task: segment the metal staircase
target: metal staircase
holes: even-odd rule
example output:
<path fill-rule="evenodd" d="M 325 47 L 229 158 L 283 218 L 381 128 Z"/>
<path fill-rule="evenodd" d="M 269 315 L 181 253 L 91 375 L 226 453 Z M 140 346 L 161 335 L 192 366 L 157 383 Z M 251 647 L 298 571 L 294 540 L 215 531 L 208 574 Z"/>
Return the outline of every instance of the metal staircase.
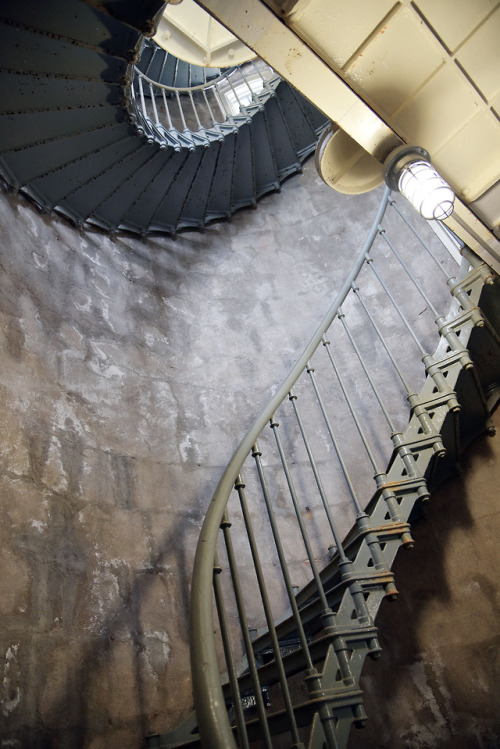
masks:
<path fill-rule="evenodd" d="M 352 725 L 363 726 L 366 720 L 359 680 L 366 655 L 376 659 L 380 652 L 374 620 L 382 598 L 398 595 L 391 567 L 398 549 L 412 546 L 410 522 L 436 485 L 453 470 L 463 447 L 489 425 L 488 416 L 497 399 L 500 376 L 498 278 L 466 248 L 460 269 L 423 230 L 409 225 L 404 213 L 386 192 L 369 237 L 325 319 L 290 375 L 244 438 L 223 475 L 203 528 L 194 569 L 191 635 L 195 712 L 176 732 L 148 738 L 149 747 L 300 747 L 314 749 L 345 747 Z M 3 0 L 0 11 L 0 73 L 3 93 L 0 117 L 0 169 L 8 185 L 23 192 L 43 210 L 54 210 L 77 224 L 144 234 L 199 227 L 250 205 L 295 171 L 314 148 L 325 118 L 263 64 L 214 72 L 180 63 L 147 41 L 163 4 L 157 0 L 69 0 L 65 3 Z M 405 232 L 416 238 L 429 263 L 406 253 Z M 452 292 L 451 308 L 446 312 L 443 289 Z"/>
<path fill-rule="evenodd" d="M 30 197 L 42 210 L 54 210 L 78 225 L 93 225 L 112 232 L 123 230 L 144 234 L 155 232 L 174 233 L 181 228 L 200 227 L 215 219 L 227 217 L 240 208 L 255 205 L 259 196 L 278 188 L 283 179 L 300 169 L 303 161 L 314 149 L 325 118 L 267 66 L 264 74 L 255 66 L 262 85 L 245 97 L 244 104 L 236 86 L 249 78 L 243 71 L 208 71 L 173 58 L 142 35 L 153 33 L 156 16 L 164 6 L 157 0 L 150 3 L 73 0 L 64 3 L 4 0 L 0 10 L 0 71 L 2 90 L 0 121 L 0 170 L 8 185 Z M 237 111 L 232 112 L 223 89 L 236 92 Z"/>
<path fill-rule="evenodd" d="M 370 234 L 331 307 L 296 366 L 240 444 L 223 475 L 206 516 L 197 549 L 191 597 L 191 659 L 196 712 L 176 731 L 148 738 L 148 747 L 297 747 L 315 749 L 346 747 L 352 726 L 363 727 L 367 721 L 359 679 L 366 656 L 376 659 L 380 654 L 375 618 L 382 599 L 398 597 L 391 567 L 400 547 L 412 548 L 410 521 L 429 500 L 431 490 L 455 470 L 462 449 L 480 432 L 491 429 L 489 414 L 500 395 L 499 278 L 466 247 L 459 267 L 424 225 L 414 226 L 387 190 Z M 422 252 L 414 254 L 415 238 Z M 431 341 L 437 331 L 437 348 Z"/>

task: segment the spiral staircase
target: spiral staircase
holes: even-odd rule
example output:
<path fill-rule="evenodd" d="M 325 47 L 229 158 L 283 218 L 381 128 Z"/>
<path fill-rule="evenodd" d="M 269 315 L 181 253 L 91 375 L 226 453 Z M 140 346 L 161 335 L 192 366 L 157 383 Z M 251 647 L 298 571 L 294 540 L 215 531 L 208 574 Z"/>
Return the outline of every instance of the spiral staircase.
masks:
<path fill-rule="evenodd" d="M 374 619 L 382 599 L 398 596 L 391 568 L 398 549 L 412 546 L 410 522 L 429 498 L 430 490 L 453 471 L 463 446 L 489 426 L 489 414 L 499 397 L 500 359 L 498 277 L 465 247 L 461 267 L 444 275 L 453 299 L 448 313 L 437 308 L 418 272 L 397 248 L 399 233 L 410 231 L 442 272 L 445 261 L 386 191 L 371 232 L 327 315 L 296 366 L 240 444 L 219 484 L 202 531 L 194 570 L 191 627 L 192 666 L 196 710 L 178 730 L 148 738 L 148 747 L 299 747 L 336 749 L 347 745 L 351 726 L 366 724 L 359 678 L 367 654 L 374 659 L 381 653 Z M 163 3 L 132 0 L 69 0 L 65 3 L 4 0 L 0 12 L 2 98 L 0 170 L 6 183 L 31 199 L 42 211 L 54 210 L 77 225 L 145 234 L 201 227 L 255 202 L 297 170 L 314 148 L 326 118 L 267 67 L 253 64 L 253 70 L 207 70 L 177 60 L 149 40 Z M 401 274 L 438 327 L 434 354 L 421 341 L 416 301 L 407 313 L 378 265 L 391 257 L 387 272 L 398 284 Z M 402 389 L 396 400 L 408 402 L 407 424 L 386 405 L 377 380 L 390 371 Z M 355 488 L 347 455 L 363 456 L 376 485 Z M 396 350 L 384 330 L 389 307 L 414 351 Z M 292 574 L 294 547 L 305 548 L 311 580 L 296 587 Z M 403 370 L 410 356 L 425 363 L 420 388 L 410 385 Z M 318 551 L 307 523 L 315 501 L 321 513 Z M 353 422 L 355 438 L 332 420 L 332 403 Z M 370 329 L 377 346 L 363 354 L 355 328 Z M 366 273 L 375 273 L 380 296 L 362 292 Z M 330 495 L 345 491 L 340 519 L 331 509 Z M 360 368 L 363 386 L 346 363 L 347 349 Z M 385 223 L 388 211 L 403 222 L 398 230 Z M 236 109 L 223 99 L 224 88 L 233 93 Z M 258 92 L 248 82 L 254 74 L 260 79 Z M 241 86 L 250 95 L 239 101 Z"/>
<path fill-rule="evenodd" d="M 20 4 L 6 0 L 0 11 L 2 97 L 0 170 L 7 183 L 33 200 L 43 210 L 54 210 L 78 225 L 94 225 L 108 231 L 127 230 L 144 235 L 153 232 L 173 233 L 185 227 L 201 227 L 215 219 L 229 217 L 236 209 L 255 205 L 259 196 L 277 189 L 284 178 L 300 170 L 302 162 L 313 150 L 326 119 L 276 74 L 266 78 L 264 88 L 233 116 L 227 108 L 216 112 L 207 97 L 213 90 L 212 79 L 226 80 L 229 74 L 195 67 L 172 57 L 142 36 L 153 31 L 155 14 L 162 10 L 163 3 L 107 2 L 96 4 L 73 0 L 65 4 L 29 2 Z M 149 108 L 162 92 L 169 119 L 166 128 L 150 117 Z M 200 89 L 207 103 L 195 111 L 195 120 L 190 128 L 186 113 Z M 150 96 L 135 96 L 143 81 L 161 86 Z M 167 101 L 180 106 L 180 122 L 172 122 Z M 209 111 L 210 122 L 201 123 Z M 138 64 L 134 85 L 134 62 Z"/>

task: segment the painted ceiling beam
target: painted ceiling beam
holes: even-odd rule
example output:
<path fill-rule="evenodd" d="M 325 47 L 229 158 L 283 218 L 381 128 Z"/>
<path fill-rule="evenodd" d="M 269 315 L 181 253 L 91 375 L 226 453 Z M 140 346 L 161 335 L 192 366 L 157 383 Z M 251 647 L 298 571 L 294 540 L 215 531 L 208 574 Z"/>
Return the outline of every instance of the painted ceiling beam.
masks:
<path fill-rule="evenodd" d="M 198 4 L 219 21 L 295 87 L 330 119 L 340 127 L 364 149 L 382 163 L 395 148 L 404 143 L 403 139 L 353 91 L 345 81 L 338 75 L 291 29 L 266 5 L 259 0 L 197 0 Z M 457 198 L 454 213 L 445 222 L 461 239 L 500 273 L 500 242 L 467 206 Z"/>

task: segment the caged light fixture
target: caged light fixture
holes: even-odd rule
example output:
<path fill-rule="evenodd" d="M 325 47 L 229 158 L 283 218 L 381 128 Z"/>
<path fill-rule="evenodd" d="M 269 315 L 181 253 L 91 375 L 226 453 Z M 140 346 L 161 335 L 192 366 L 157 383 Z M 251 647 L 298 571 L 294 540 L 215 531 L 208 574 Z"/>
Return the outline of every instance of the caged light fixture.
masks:
<path fill-rule="evenodd" d="M 426 220 L 442 220 L 450 216 L 453 211 L 455 195 L 452 189 L 432 166 L 428 152 L 423 148 L 412 146 L 402 146 L 391 153 L 385 163 L 385 181 L 392 190 L 398 190 Z"/>

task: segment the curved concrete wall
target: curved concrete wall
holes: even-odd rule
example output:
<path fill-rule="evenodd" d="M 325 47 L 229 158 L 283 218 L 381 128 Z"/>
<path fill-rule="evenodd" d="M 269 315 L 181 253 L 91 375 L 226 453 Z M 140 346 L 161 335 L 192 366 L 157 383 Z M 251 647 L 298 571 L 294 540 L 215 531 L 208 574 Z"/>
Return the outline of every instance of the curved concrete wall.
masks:
<path fill-rule="evenodd" d="M 376 193 L 354 200 L 335 195 L 321 182 L 309 162 L 302 177 L 287 181 L 281 194 L 264 197 L 257 210 L 238 213 L 231 222 L 170 238 L 107 237 L 99 233 L 79 233 L 58 217 L 41 215 L 27 202 L 5 194 L 0 202 L 0 338 L 2 350 L 0 441 L 0 615 L 0 734 L 3 747 L 123 749 L 141 746 L 144 734 L 175 726 L 191 707 L 187 628 L 189 583 L 198 531 L 216 483 L 237 442 L 288 369 L 331 301 L 331 295 L 365 236 L 379 201 Z"/>
<path fill-rule="evenodd" d="M 331 287 L 346 271 L 333 249 L 337 240 L 354 235 L 359 247 L 358 208 L 334 197 L 308 164 L 304 178 L 288 181 L 281 194 L 264 198 L 257 211 L 241 212 L 230 222 L 171 238 L 110 238 L 98 233 L 79 233 L 58 217 L 40 215 L 27 201 L 2 195 L 0 225 L 1 278 L 0 311 L 2 356 L 0 437 L 1 501 L 0 657 L 2 662 L 0 734 L 15 747 L 138 747 L 147 732 L 173 726 L 191 707 L 187 635 L 189 580 L 199 528 L 220 473 L 247 427 L 282 378 L 328 306 Z M 362 223 L 368 229 L 379 196 L 365 199 Z"/>

